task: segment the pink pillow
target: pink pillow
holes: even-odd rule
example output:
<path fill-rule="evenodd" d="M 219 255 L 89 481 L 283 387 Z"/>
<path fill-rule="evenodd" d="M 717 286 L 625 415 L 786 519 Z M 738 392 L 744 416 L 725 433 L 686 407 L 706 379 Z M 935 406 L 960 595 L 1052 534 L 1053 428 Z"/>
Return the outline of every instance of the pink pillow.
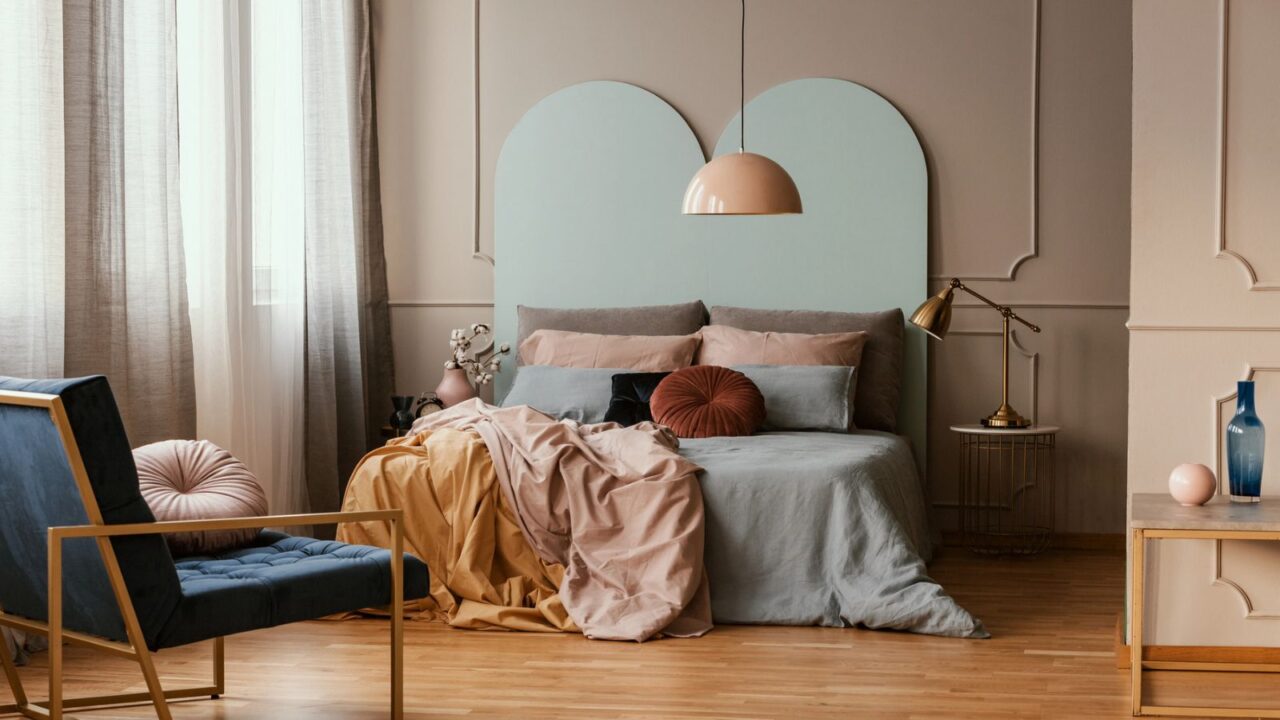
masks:
<path fill-rule="evenodd" d="M 760 364 L 767 365 L 799 365 L 858 366 L 869 334 L 862 331 L 824 334 L 810 334 L 749 331 L 722 325 L 708 325 L 699 330 L 702 340 L 697 364 L 726 366 Z"/>
<path fill-rule="evenodd" d="M 697 334 L 681 336 L 607 335 L 543 329 L 534 332 L 521 343 L 519 350 L 522 362 L 527 365 L 546 365 L 574 368 L 610 368 L 627 369 L 639 372 L 667 372 L 691 366 L 700 341 Z"/>
<path fill-rule="evenodd" d="M 158 521 L 179 521 L 263 516 L 268 512 L 266 495 L 252 472 L 228 452 L 207 441 L 167 440 L 140 447 L 133 451 L 141 493 Z M 246 545 L 260 533 L 259 528 L 195 533 L 170 534 L 164 536 L 175 556 L 208 555 Z"/>

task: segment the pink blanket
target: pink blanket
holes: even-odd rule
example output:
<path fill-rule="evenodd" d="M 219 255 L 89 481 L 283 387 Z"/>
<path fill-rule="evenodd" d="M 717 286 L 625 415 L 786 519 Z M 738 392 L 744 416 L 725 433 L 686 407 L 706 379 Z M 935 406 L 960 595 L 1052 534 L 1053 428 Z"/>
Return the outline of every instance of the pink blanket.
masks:
<path fill-rule="evenodd" d="M 439 428 L 475 431 L 482 437 L 493 460 L 503 492 L 516 513 L 525 538 L 543 560 L 566 567 L 560 595 L 567 612 L 589 638 L 641 641 L 660 634 L 684 637 L 700 636 L 712 628 L 708 585 L 703 565 L 704 521 L 702 498 L 696 475 L 700 468 L 677 454 L 677 440 L 666 428 L 647 422 L 627 429 L 614 424 L 585 425 L 555 420 L 527 407 L 499 408 L 472 400 L 417 420 L 410 433 Z"/>

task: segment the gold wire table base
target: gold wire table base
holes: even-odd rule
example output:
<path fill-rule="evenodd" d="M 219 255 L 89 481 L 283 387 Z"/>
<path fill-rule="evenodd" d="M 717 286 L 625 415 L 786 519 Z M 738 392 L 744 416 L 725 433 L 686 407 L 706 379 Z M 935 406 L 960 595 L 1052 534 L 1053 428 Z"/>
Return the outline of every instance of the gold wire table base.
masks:
<path fill-rule="evenodd" d="M 1055 466 L 1056 427 L 1034 427 L 1016 430 L 999 430 L 977 426 L 955 426 L 951 429 L 959 435 L 959 513 L 963 543 L 975 553 L 994 555 L 1033 555 L 1042 552 L 1050 545 L 1055 527 Z"/>

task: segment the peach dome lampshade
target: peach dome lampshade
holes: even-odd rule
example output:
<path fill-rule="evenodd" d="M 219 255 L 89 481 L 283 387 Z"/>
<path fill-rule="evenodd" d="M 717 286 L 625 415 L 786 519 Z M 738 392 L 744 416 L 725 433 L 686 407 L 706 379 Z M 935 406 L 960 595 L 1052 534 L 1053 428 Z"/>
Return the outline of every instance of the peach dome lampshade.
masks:
<path fill-rule="evenodd" d="M 800 194 L 794 181 L 784 168 L 776 162 L 762 155 L 745 151 L 745 0 L 741 0 L 740 79 L 739 151 L 714 158 L 696 173 L 685 192 L 682 208 L 684 214 L 703 215 L 763 215 L 794 214 L 803 213 Z"/>

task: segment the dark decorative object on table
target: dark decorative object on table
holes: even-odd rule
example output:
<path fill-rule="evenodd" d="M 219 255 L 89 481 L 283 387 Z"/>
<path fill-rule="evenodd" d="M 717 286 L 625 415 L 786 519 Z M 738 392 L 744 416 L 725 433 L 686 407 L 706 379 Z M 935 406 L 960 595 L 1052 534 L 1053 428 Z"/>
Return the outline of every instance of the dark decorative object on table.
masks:
<path fill-rule="evenodd" d="M 398 395 L 390 397 L 395 410 L 390 417 L 389 423 L 398 435 L 406 433 L 411 427 L 416 417 L 414 409 L 415 396 L 405 396 Z"/>
<path fill-rule="evenodd" d="M 1237 410 L 1227 428 L 1227 444 L 1230 499 L 1234 502 L 1255 503 L 1260 501 L 1265 442 L 1265 427 L 1256 413 L 1254 402 L 1256 384 L 1252 381 L 1238 381 Z"/>
<path fill-rule="evenodd" d="M 436 394 L 431 392 L 424 392 L 418 399 L 418 403 L 414 411 L 415 417 L 421 417 L 444 409 L 444 404 Z"/>
<path fill-rule="evenodd" d="M 668 376 L 671 372 L 643 372 L 639 373 L 620 373 L 612 376 L 612 390 L 609 405 L 604 418 L 604 422 L 616 422 L 627 427 L 646 421 L 653 421 L 650 405 L 651 396 L 661 381 Z"/>

